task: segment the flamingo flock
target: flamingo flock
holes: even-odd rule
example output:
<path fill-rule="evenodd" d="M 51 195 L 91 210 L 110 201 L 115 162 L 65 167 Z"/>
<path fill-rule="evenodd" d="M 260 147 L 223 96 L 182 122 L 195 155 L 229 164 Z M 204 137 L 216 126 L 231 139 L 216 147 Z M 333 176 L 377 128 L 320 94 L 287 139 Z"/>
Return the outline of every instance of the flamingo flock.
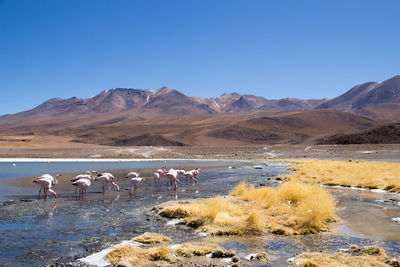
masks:
<path fill-rule="evenodd" d="M 88 171 L 84 174 L 80 174 L 71 179 L 71 185 L 76 187 L 75 194 L 76 195 L 79 189 L 79 198 L 82 200 L 86 198 L 87 194 L 87 188 L 90 187 L 93 182 L 97 181 L 102 183 L 102 194 L 106 194 L 107 186 L 110 185 L 115 188 L 118 193 L 120 190 L 119 186 L 115 182 L 115 177 L 110 173 L 101 173 L 99 174 L 95 171 Z M 171 168 L 167 171 L 165 166 L 153 172 L 153 177 L 155 185 L 158 186 L 162 177 L 165 177 L 167 181 L 167 185 L 171 185 L 171 190 L 177 191 L 178 183 L 182 183 L 179 179 L 181 176 L 186 178 L 185 184 L 189 178 L 193 181 L 196 185 L 198 181 L 197 177 L 200 169 L 196 168 L 190 171 L 178 170 Z M 48 197 L 48 191 L 56 198 L 58 193 L 51 189 L 52 185 L 58 184 L 58 177 L 62 176 L 58 174 L 54 177 L 49 174 L 43 174 L 32 181 L 40 186 L 38 199 L 43 189 L 45 201 Z M 129 190 L 129 195 L 132 195 L 134 191 L 136 191 L 139 184 L 146 179 L 139 176 L 139 170 L 130 172 L 124 177 L 130 179 L 131 186 Z"/>

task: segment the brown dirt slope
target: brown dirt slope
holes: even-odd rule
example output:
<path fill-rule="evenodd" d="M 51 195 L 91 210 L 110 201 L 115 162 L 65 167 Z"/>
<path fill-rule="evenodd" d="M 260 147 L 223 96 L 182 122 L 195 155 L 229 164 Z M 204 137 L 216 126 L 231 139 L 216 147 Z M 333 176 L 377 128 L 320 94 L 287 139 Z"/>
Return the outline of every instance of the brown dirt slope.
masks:
<path fill-rule="evenodd" d="M 291 112 L 274 114 L 267 116 L 252 118 L 234 122 L 230 125 L 219 127 L 208 132 L 207 136 L 223 139 L 229 139 L 242 141 L 255 144 L 295 143 L 313 142 L 314 138 L 333 133 L 350 133 L 355 131 L 368 129 L 377 126 L 376 122 L 365 117 L 354 114 L 333 110 L 315 110 L 313 111 L 295 111 Z"/>
<path fill-rule="evenodd" d="M 386 125 L 375 128 L 357 133 L 351 134 L 335 135 L 325 138 L 320 139 L 317 144 L 391 144 L 400 143 L 400 123 L 392 123 Z"/>
<path fill-rule="evenodd" d="M 185 146 L 185 144 L 184 143 L 168 139 L 160 135 L 157 135 L 145 134 L 143 135 L 131 137 L 127 136 L 122 136 L 110 138 L 103 144 L 105 145 L 118 146 Z"/>

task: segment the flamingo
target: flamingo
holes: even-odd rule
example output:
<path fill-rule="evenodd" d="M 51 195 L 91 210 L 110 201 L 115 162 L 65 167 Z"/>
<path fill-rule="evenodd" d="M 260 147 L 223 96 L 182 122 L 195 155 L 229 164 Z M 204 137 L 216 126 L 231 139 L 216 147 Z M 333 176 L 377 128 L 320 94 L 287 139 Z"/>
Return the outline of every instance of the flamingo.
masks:
<path fill-rule="evenodd" d="M 188 178 L 191 178 L 196 184 L 198 181 L 197 176 L 199 173 L 200 168 L 199 170 L 199 168 L 195 168 L 195 169 L 184 173 L 183 176 L 187 177 L 186 178 L 186 182 Z"/>
<path fill-rule="evenodd" d="M 163 166 L 162 168 L 157 170 L 156 172 L 160 175 L 166 175 L 167 172 L 165 168 L 167 167 Z"/>
<path fill-rule="evenodd" d="M 156 173 L 153 173 L 153 176 L 155 185 L 158 185 L 158 183 L 160 179 L 160 174 L 158 172 L 154 172 Z"/>
<path fill-rule="evenodd" d="M 56 199 L 57 195 L 55 191 L 51 189 L 51 186 L 54 184 L 58 184 L 58 177 L 62 176 L 58 174 L 57 174 L 55 178 L 49 174 L 45 174 L 38 177 L 33 180 L 33 183 L 37 183 L 40 187 L 38 199 L 40 199 L 40 194 L 43 189 L 44 193 L 44 198 L 45 200 L 49 197 L 47 192 L 51 192 Z"/>
<path fill-rule="evenodd" d="M 154 180 L 156 186 L 160 180 L 161 175 L 166 175 L 167 173 L 168 172 L 164 169 L 167 167 L 163 166 L 162 168 L 155 170 L 157 171 L 153 173 L 153 176 Z"/>
<path fill-rule="evenodd" d="M 76 176 L 74 177 L 76 178 L 71 179 L 72 182 L 76 182 L 81 179 L 83 179 L 87 180 L 91 182 L 95 180 L 95 175 L 97 172 L 93 170 L 94 171 L 87 171 L 86 174 L 80 174 Z M 78 187 L 76 187 L 75 194 L 77 193 Z M 74 183 L 71 184 L 74 185 Z M 87 185 L 90 186 L 90 185 L 91 184 Z"/>
<path fill-rule="evenodd" d="M 153 173 L 153 177 L 156 183 L 156 179 L 158 183 L 158 180 L 159 182 L 161 176 L 163 175 L 167 175 L 168 171 L 166 171 L 166 166 L 163 166 L 161 169 L 157 169 L 155 173 Z M 167 184 L 168 186 L 168 181 Z"/>
<path fill-rule="evenodd" d="M 60 175 L 62 174 L 57 174 L 55 179 L 52 175 L 48 174 L 43 174 L 43 175 L 36 177 L 35 180 L 42 179 L 49 179 L 52 183 L 53 184 L 58 184 L 58 177 L 62 176 Z"/>
<path fill-rule="evenodd" d="M 91 185 L 91 181 L 90 179 L 82 178 L 73 182 L 72 185 L 73 185 L 80 188 L 80 198 L 83 200 L 87 195 L 87 188 Z"/>
<path fill-rule="evenodd" d="M 132 189 L 136 191 L 138 183 L 142 182 L 146 179 L 144 178 L 140 178 L 139 175 L 139 171 L 135 172 L 129 172 L 126 178 L 130 178 L 131 186 L 130 191 L 129 189 L 129 194 L 132 195 Z"/>
<path fill-rule="evenodd" d="M 98 172 L 94 171 L 87 171 L 86 174 L 80 174 L 75 177 L 76 178 L 71 179 L 71 181 L 76 181 L 80 179 L 86 179 L 92 181 L 96 180 L 95 179 L 95 174 Z"/>
<path fill-rule="evenodd" d="M 119 187 L 114 181 L 115 178 L 114 177 L 111 173 L 104 173 L 100 174 L 94 179 L 102 182 L 102 191 L 104 195 L 105 191 L 106 185 L 110 183 L 111 185 L 115 187 L 118 192 L 120 191 Z"/>
<path fill-rule="evenodd" d="M 174 191 L 176 191 L 177 187 L 177 181 L 180 182 L 177 178 L 178 172 L 175 170 L 171 168 L 166 175 L 167 175 L 167 177 L 174 185 Z"/>

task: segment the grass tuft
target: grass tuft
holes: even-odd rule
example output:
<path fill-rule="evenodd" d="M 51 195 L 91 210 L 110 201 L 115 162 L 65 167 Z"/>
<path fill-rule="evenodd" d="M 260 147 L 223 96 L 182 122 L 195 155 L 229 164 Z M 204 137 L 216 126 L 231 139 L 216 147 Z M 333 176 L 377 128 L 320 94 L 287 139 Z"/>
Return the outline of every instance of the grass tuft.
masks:
<path fill-rule="evenodd" d="M 160 215 L 169 218 L 183 218 L 179 216 L 184 215 L 184 220 L 187 225 L 197 228 L 201 231 L 205 231 L 213 235 L 230 235 L 259 234 L 267 231 L 272 233 L 289 235 L 294 234 L 301 234 L 314 233 L 327 230 L 330 222 L 335 221 L 335 202 L 331 195 L 322 188 L 316 185 L 311 185 L 294 182 L 285 183 L 276 189 L 265 187 L 256 189 L 254 186 L 241 182 L 230 193 L 233 198 L 225 199 L 219 197 L 207 199 L 197 199 L 188 204 L 180 204 L 168 206 L 161 210 Z"/>
<path fill-rule="evenodd" d="M 198 256 L 202 256 L 214 252 L 212 251 L 221 250 L 221 247 L 213 243 L 199 242 L 189 242 L 183 244 L 176 249 L 176 253 L 181 256 L 187 257 Z"/>
<path fill-rule="evenodd" d="M 365 247 L 359 248 L 351 249 L 345 252 L 340 252 L 335 254 L 317 253 L 303 253 L 295 257 L 294 262 L 296 266 L 309 267 L 320 266 L 318 267 L 339 266 L 357 267 L 362 266 L 389 266 L 387 263 L 388 259 L 386 253 L 382 248 L 378 247 Z"/>
<path fill-rule="evenodd" d="M 134 241 L 145 244 L 159 244 L 170 243 L 171 241 L 171 239 L 163 235 L 158 233 L 147 232 L 139 236 L 133 238 L 133 242 Z"/>

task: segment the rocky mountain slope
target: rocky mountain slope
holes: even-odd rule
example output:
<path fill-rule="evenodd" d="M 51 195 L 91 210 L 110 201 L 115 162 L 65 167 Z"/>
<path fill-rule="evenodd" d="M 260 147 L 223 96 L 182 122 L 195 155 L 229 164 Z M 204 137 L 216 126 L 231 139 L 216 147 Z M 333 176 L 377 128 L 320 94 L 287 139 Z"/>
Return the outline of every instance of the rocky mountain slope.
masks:
<path fill-rule="evenodd" d="M 316 108 L 321 109 L 326 108 L 342 110 L 347 111 L 355 111 L 365 109 L 363 108 L 379 105 L 393 103 L 400 103 L 400 75 L 397 75 L 381 83 L 373 82 L 369 82 L 359 85 L 357 85 L 345 93 L 337 97 L 323 103 Z"/>

